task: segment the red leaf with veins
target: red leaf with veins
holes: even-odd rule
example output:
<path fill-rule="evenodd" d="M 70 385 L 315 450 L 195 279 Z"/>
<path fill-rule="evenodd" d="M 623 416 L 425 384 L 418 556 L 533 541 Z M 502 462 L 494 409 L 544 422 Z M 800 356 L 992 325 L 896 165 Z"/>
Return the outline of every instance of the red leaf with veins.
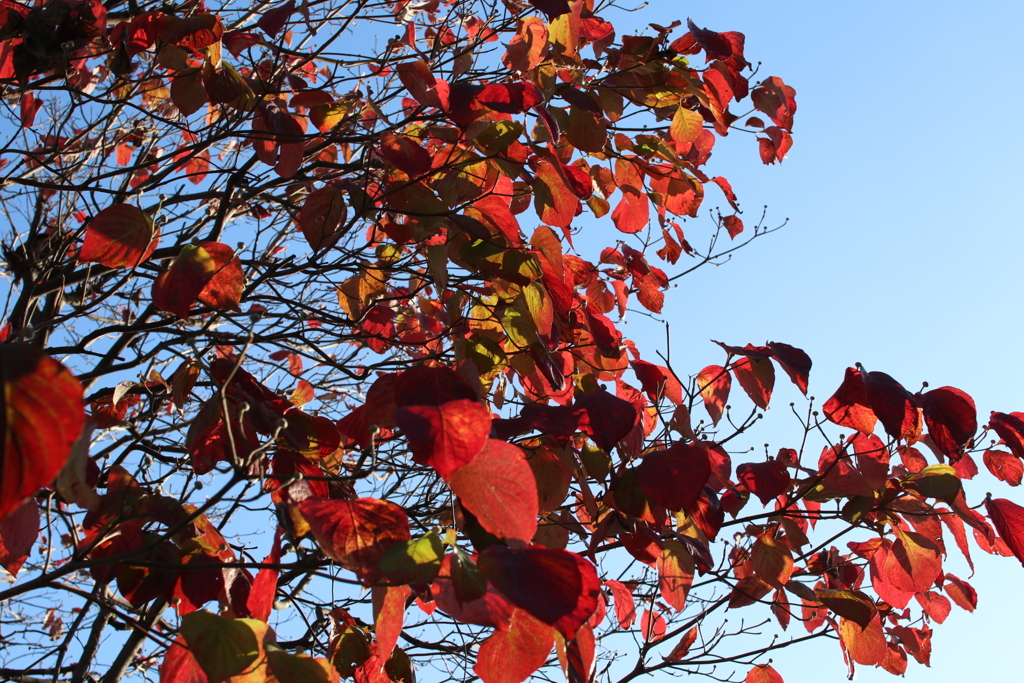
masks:
<path fill-rule="evenodd" d="M 1019 458 L 1012 454 L 1004 451 L 992 450 L 986 450 L 983 459 L 986 466 L 993 475 L 1000 480 L 1008 483 L 1012 486 L 1019 486 L 1024 476 L 1024 465 Z"/>
<path fill-rule="evenodd" d="M 78 255 L 79 262 L 95 262 L 111 268 L 125 267 L 134 268 L 148 259 L 156 248 L 159 238 L 159 230 L 155 228 L 152 218 L 141 209 L 130 204 L 117 204 L 102 210 L 88 223 L 84 241 Z"/>
<path fill-rule="evenodd" d="M 624 233 L 631 234 L 640 232 L 646 227 L 650 219 L 650 202 L 647 196 L 640 192 L 625 188 L 622 192 L 622 196 L 612 213 L 612 219 L 617 229 Z"/>
<path fill-rule="evenodd" d="M 532 616 L 524 609 L 516 608 L 513 612 L 507 628 L 494 631 L 488 639 L 480 646 L 474 671 L 484 683 L 520 683 L 528 678 L 545 663 L 555 641 L 555 634 L 552 628 Z"/>
<path fill-rule="evenodd" d="M 507 84 L 503 83 L 497 83 L 486 86 L 477 96 L 478 101 L 492 110 L 508 114 L 518 114 L 528 110 L 544 101 L 543 93 L 531 83 L 525 82 Z"/>
<path fill-rule="evenodd" d="M 67 461 L 73 444 L 79 438 L 85 418 L 82 387 L 78 380 L 62 365 L 34 347 L 19 343 L 0 344 L 0 390 L 4 409 L 0 414 L 3 440 L 0 452 L 0 519 L 22 506 L 22 500 L 51 483 Z"/>
<path fill-rule="evenodd" d="M 450 488 L 486 531 L 505 539 L 528 543 L 536 533 L 538 508 L 539 504 L 535 477 L 519 448 L 511 444 L 493 439 L 486 439 L 483 447 L 469 463 L 455 469 L 446 480 Z"/>
<path fill-rule="evenodd" d="M 616 618 L 621 629 L 629 630 L 636 619 L 636 611 L 635 602 L 631 590 L 621 582 L 616 580 L 608 580 L 603 583 L 611 590 L 612 594 Z"/>
<path fill-rule="evenodd" d="M 999 536 L 1017 559 L 1024 565 L 1024 508 L 1006 499 L 994 499 L 988 498 L 985 502 L 986 511 Z"/>
<path fill-rule="evenodd" d="M 404 511 L 396 505 L 387 501 L 370 498 L 361 498 L 349 501 L 311 497 L 299 503 L 299 510 L 310 526 L 314 537 L 326 554 L 346 568 L 354 572 L 366 586 L 381 578 L 380 561 L 387 549 L 400 542 L 410 540 L 409 523 Z"/>
<path fill-rule="evenodd" d="M 723 224 L 727 231 L 731 239 L 736 239 L 734 238 L 744 231 L 744 225 L 741 219 L 735 215 L 732 215 L 722 218 Z"/>
<path fill-rule="evenodd" d="M 653 502 L 672 511 L 684 511 L 688 513 L 693 511 L 711 475 L 711 466 L 706 450 L 699 446 L 678 442 L 666 450 L 658 451 L 645 455 L 636 469 L 637 480 L 642 490 Z"/>
<path fill-rule="evenodd" d="M 342 235 L 341 231 L 345 226 L 347 218 L 347 208 L 342 190 L 335 185 L 327 185 L 312 192 L 306 197 L 298 214 L 297 224 L 310 247 L 315 251 L 332 246 Z"/>
<path fill-rule="evenodd" d="M 739 359 L 732 364 L 732 371 L 741 386 L 756 406 L 765 411 L 768 407 L 774 386 L 774 367 L 768 358 L 758 359 L 747 356 Z"/>
<path fill-rule="evenodd" d="M 279 573 L 279 569 L 272 567 L 263 567 L 259 571 L 252 584 L 247 601 L 247 609 L 251 617 L 265 622 L 269 620 L 275 598 Z M 280 563 L 281 555 L 281 539 L 284 532 L 283 528 L 279 527 L 275 533 L 273 545 L 268 556 L 264 559 L 263 564 L 274 565 Z"/>
<path fill-rule="evenodd" d="M 857 368 L 847 368 L 843 382 L 832 397 L 826 401 L 822 408 L 827 419 L 838 425 L 850 428 L 868 434 L 874 431 L 877 418 L 869 403 L 861 372 Z"/>
<path fill-rule="evenodd" d="M 731 386 L 731 375 L 720 366 L 712 365 L 701 370 L 696 379 L 697 387 L 703 399 L 703 403 L 711 418 L 713 425 L 717 425 L 721 418 L 728 400 Z"/>
<path fill-rule="evenodd" d="M 988 427 L 994 430 L 1016 457 L 1024 459 L 1024 413 L 1009 413 L 991 412 Z"/>
<path fill-rule="evenodd" d="M 936 446 L 944 455 L 951 456 L 961 452 L 969 443 L 977 430 L 977 414 L 974 402 L 969 395 L 958 389 L 946 386 L 935 389 L 917 397 L 917 403 L 922 409 L 928 432 Z"/>
<path fill-rule="evenodd" d="M 490 432 L 491 418 L 490 411 L 477 400 L 460 399 L 443 403 L 437 406 L 409 406 L 399 409 L 395 415 L 396 424 L 408 438 L 415 462 L 432 466 L 442 477 L 447 478 L 458 468 L 471 462 L 484 445 Z"/>
<path fill-rule="evenodd" d="M 545 623 L 554 627 L 567 638 L 571 638 L 596 610 L 600 594 L 600 582 L 594 565 L 575 553 L 533 546 L 517 551 L 504 546 L 490 546 L 480 555 L 479 564 L 481 571 L 508 600 Z"/>

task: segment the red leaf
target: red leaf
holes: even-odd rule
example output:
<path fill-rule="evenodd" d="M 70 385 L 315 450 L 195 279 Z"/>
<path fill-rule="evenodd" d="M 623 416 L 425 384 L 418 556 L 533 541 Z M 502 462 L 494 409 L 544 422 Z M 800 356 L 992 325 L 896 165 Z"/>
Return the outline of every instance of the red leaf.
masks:
<path fill-rule="evenodd" d="M 509 84 L 497 83 L 486 86 L 477 96 L 477 100 L 492 110 L 508 114 L 518 114 L 528 110 L 544 101 L 543 93 L 531 83 L 524 82 Z"/>
<path fill-rule="evenodd" d="M 85 418 L 82 387 L 78 380 L 62 365 L 34 347 L 19 343 L 0 344 L 0 389 L 3 402 L 3 445 L 0 451 L 0 519 L 21 506 L 23 499 L 52 482 L 70 455 L 72 446 L 79 437 Z"/>
<path fill-rule="evenodd" d="M 991 473 L 999 479 L 1008 483 L 1012 486 L 1019 486 L 1024 476 L 1024 465 L 1019 458 L 1012 454 L 1004 451 L 986 450 L 983 457 L 984 463 Z"/>
<path fill-rule="evenodd" d="M 742 221 L 737 215 L 731 215 L 723 218 L 722 221 L 731 239 L 735 239 L 736 236 L 743 232 L 744 226 Z"/>
<path fill-rule="evenodd" d="M 877 418 L 869 403 L 861 372 L 855 368 L 847 368 L 843 382 L 835 393 L 823 406 L 823 411 L 826 417 L 835 424 L 853 429 L 866 434 L 871 434 L 874 430 Z"/>
<path fill-rule="evenodd" d="M 949 597 L 961 608 L 969 612 L 973 612 L 977 606 L 977 593 L 970 584 L 951 574 L 946 574 L 943 588 Z"/>
<path fill-rule="evenodd" d="M 679 661 L 685 658 L 693 644 L 696 640 L 699 633 L 697 625 L 693 627 L 683 635 L 666 658 L 668 661 Z"/>
<path fill-rule="evenodd" d="M 771 352 L 774 359 L 787 374 L 791 380 L 805 396 L 807 392 L 809 374 L 812 364 L 810 357 L 802 350 L 784 343 L 770 342 L 767 347 Z"/>
<path fill-rule="evenodd" d="M 513 612 L 507 628 L 497 630 L 480 646 L 474 671 L 484 683 L 520 683 L 528 678 L 545 663 L 554 643 L 554 630 L 532 616 L 526 610 L 517 608 Z"/>
<path fill-rule="evenodd" d="M 639 381 L 644 391 L 654 404 L 666 397 L 671 403 L 677 405 L 682 402 L 682 388 L 675 376 L 668 368 L 643 361 L 630 361 L 631 366 Z"/>
<path fill-rule="evenodd" d="M 994 499 L 988 498 L 985 502 L 986 509 L 989 517 L 999 536 L 1017 559 L 1024 565 L 1024 508 L 1004 499 Z"/>
<path fill-rule="evenodd" d="M 286 23 L 295 10 L 295 4 L 294 0 L 289 0 L 281 6 L 268 11 L 258 20 L 257 26 L 273 38 L 283 29 Z"/>
<path fill-rule="evenodd" d="M 712 420 L 713 425 L 717 425 L 721 418 L 728 400 L 731 386 L 731 375 L 720 366 L 712 365 L 706 367 L 698 373 L 696 380 L 697 386 L 703 400 L 704 405 Z"/>
<path fill-rule="evenodd" d="M 706 53 L 708 60 L 728 60 L 733 54 L 733 45 L 725 36 L 719 33 L 697 27 L 692 21 L 688 19 L 687 26 L 694 39 Z"/>
<path fill-rule="evenodd" d="M 279 572 L 277 568 L 265 567 L 260 569 L 252 583 L 247 601 L 247 609 L 251 617 L 265 622 L 269 620 L 275 598 Z M 279 564 L 281 557 L 281 540 L 284 530 L 278 526 L 270 553 L 264 560 L 262 564 Z"/>
<path fill-rule="evenodd" d="M 476 392 L 460 375 L 450 368 L 419 366 L 398 374 L 394 386 L 394 399 L 395 407 L 400 408 L 407 406 L 424 405 L 437 406 L 447 402 L 461 399 L 480 400 Z"/>
<path fill-rule="evenodd" d="M 931 587 L 941 572 L 942 562 L 941 550 L 932 540 L 916 532 L 906 532 L 897 530 L 897 538 L 893 543 L 882 569 L 889 582 L 899 590 L 911 593 L 926 591 Z"/>
<path fill-rule="evenodd" d="M 776 498 L 787 490 L 791 482 L 791 478 L 785 465 L 780 460 L 770 460 L 762 463 L 746 463 L 739 465 L 736 469 L 738 481 L 759 498 L 763 505 L 767 505 L 771 500 Z"/>
<path fill-rule="evenodd" d="M 774 385 L 774 367 L 768 358 L 758 359 L 747 356 L 739 359 L 732 364 L 732 371 L 740 385 L 755 404 L 764 411 L 768 408 Z"/>
<path fill-rule="evenodd" d="M 640 626 L 641 633 L 645 640 L 651 643 L 655 643 L 664 638 L 667 630 L 667 625 L 663 616 L 655 610 L 645 609 L 641 615 Z"/>
<path fill-rule="evenodd" d="M 223 34 L 223 28 L 220 19 L 217 15 L 208 13 L 199 13 L 188 17 L 171 20 L 166 29 L 162 30 L 161 39 L 165 42 L 177 46 L 192 52 L 196 52 L 219 41 Z"/>
<path fill-rule="evenodd" d="M 589 435 L 597 446 L 606 451 L 610 451 L 632 431 L 638 415 L 637 410 L 633 404 L 602 389 L 591 393 L 581 395 L 577 397 L 574 406 L 580 417 L 579 430 Z"/>
<path fill-rule="evenodd" d="M 310 193 L 306 198 L 298 215 L 297 222 L 300 230 L 311 248 L 316 251 L 333 246 L 344 233 L 347 217 L 347 209 L 342 190 L 334 185 L 327 185 Z"/>
<path fill-rule="evenodd" d="M 429 67 L 423 60 L 401 63 L 396 69 L 401 81 L 415 99 L 422 105 L 447 110 L 449 106 L 449 98 L 450 88 L 447 82 L 434 76 Z"/>
<path fill-rule="evenodd" d="M 379 655 L 384 662 L 389 658 L 394 650 L 402 631 L 407 600 L 411 592 L 410 586 L 402 585 L 396 586 L 382 586 L 374 587 L 373 606 L 374 604 L 376 641 Z"/>
<path fill-rule="evenodd" d="M 471 462 L 487 441 L 491 423 L 490 411 L 477 400 L 461 399 L 434 406 L 409 406 L 396 411 L 395 418 L 397 425 L 408 438 L 415 462 L 432 466 L 442 477 L 447 478 L 458 468 Z"/>
<path fill-rule="evenodd" d="M 636 619 L 636 611 L 635 602 L 631 590 L 621 582 L 616 580 L 608 580 L 603 584 L 611 589 L 614 605 L 616 619 L 620 627 L 625 630 L 629 630 Z"/>
<path fill-rule="evenodd" d="M 488 439 L 472 461 L 454 470 L 447 480 L 452 491 L 476 518 L 486 531 L 503 538 L 528 544 L 533 537 L 537 529 L 538 498 L 535 478 L 520 449 L 513 445 L 494 439 Z"/>
<path fill-rule="evenodd" d="M 995 431 L 998 435 L 1018 458 L 1024 459 L 1024 413 L 1007 413 L 991 412 L 988 427 Z"/>
<path fill-rule="evenodd" d="M 378 150 L 384 159 L 414 179 L 427 173 L 431 170 L 432 160 L 431 154 L 413 139 L 407 136 L 394 134 L 386 130 L 381 135 Z"/>
<path fill-rule="evenodd" d="M 39 533 L 40 520 L 37 503 L 34 499 L 27 499 L 15 510 L 0 520 L 0 566 L 12 575 L 17 576 L 19 570 L 31 552 L 32 547 Z"/>
<path fill-rule="evenodd" d="M 756 666 L 749 671 L 744 683 L 785 683 L 780 674 L 770 665 L 765 664 Z"/>
<path fill-rule="evenodd" d="M 217 242 L 203 242 L 198 245 L 188 244 L 182 247 L 182 251 L 169 268 L 154 281 L 152 290 L 153 302 L 157 307 L 175 314 L 180 318 L 187 319 L 192 304 L 196 299 L 216 309 L 240 310 L 238 306 L 244 286 L 244 277 L 238 257 L 230 247 Z"/>
<path fill-rule="evenodd" d="M 688 513 L 693 511 L 711 475 L 711 465 L 706 450 L 699 446 L 677 442 L 667 450 L 658 451 L 645 455 L 636 469 L 636 476 L 641 489 L 653 502 L 672 511 L 684 511 Z"/>
<path fill-rule="evenodd" d="M 208 683 L 208 679 L 189 648 L 183 636 L 179 635 L 167 650 L 159 670 L 161 683 Z"/>
<path fill-rule="evenodd" d="M 149 215 L 136 206 L 125 204 L 116 204 L 101 211 L 88 223 L 84 241 L 78 255 L 79 262 L 95 262 L 111 268 L 125 267 L 134 268 L 148 259 L 156 247 L 160 235 Z"/>
<path fill-rule="evenodd" d="M 873 371 L 861 375 L 871 409 L 881 422 L 887 433 L 894 438 L 901 439 L 913 428 L 916 420 L 916 413 L 911 395 L 901 384 L 885 373 Z"/>
<path fill-rule="evenodd" d="M 946 386 L 930 391 L 917 397 L 918 404 L 922 409 L 929 434 L 938 449 L 944 454 L 948 456 L 961 452 L 969 443 L 977 430 L 977 415 L 974 403 L 970 396 L 958 389 Z"/>
<path fill-rule="evenodd" d="M 795 89 L 785 84 L 779 77 L 769 77 L 751 92 L 751 99 L 756 109 L 768 115 L 780 128 L 791 132 L 793 124 L 793 117 L 797 108 L 795 100 Z"/>
<path fill-rule="evenodd" d="M 569 227 L 581 208 L 579 197 L 570 187 L 567 180 L 548 158 L 536 158 L 530 162 L 537 177 L 533 189 L 535 207 L 538 215 L 543 222 L 556 227 L 564 228 Z"/>
<path fill-rule="evenodd" d="M 915 596 L 925 613 L 933 620 L 938 623 L 943 623 L 951 610 L 951 603 L 946 597 L 933 591 L 919 593 Z"/>
<path fill-rule="evenodd" d="M 631 234 L 640 232 L 646 227 L 650 220 L 650 199 L 641 192 L 628 188 L 623 188 L 621 198 L 612 213 L 612 219 L 617 229 L 624 233 Z"/>
<path fill-rule="evenodd" d="M 508 600 L 543 622 L 552 626 L 567 638 L 571 638 L 596 610 L 600 594 L 600 582 L 595 567 L 587 560 L 572 552 L 533 546 L 520 550 L 495 545 L 489 547 L 480 555 L 479 564 L 481 571 Z"/>
<path fill-rule="evenodd" d="M 299 510 L 310 526 L 314 537 L 326 554 L 346 568 L 356 573 L 362 582 L 368 586 L 381 577 L 380 561 L 387 549 L 399 542 L 410 540 L 409 523 L 404 511 L 393 503 L 371 498 L 361 498 L 349 501 L 311 497 L 299 503 Z"/>

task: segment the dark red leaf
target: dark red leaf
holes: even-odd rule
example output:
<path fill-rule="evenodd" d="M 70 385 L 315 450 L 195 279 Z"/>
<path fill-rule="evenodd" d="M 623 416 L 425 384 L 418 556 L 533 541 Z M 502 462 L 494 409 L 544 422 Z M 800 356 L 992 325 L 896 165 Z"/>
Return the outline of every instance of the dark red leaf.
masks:
<path fill-rule="evenodd" d="M 601 585 L 594 564 L 572 552 L 533 546 L 517 551 L 504 546 L 490 546 L 480 555 L 479 564 L 481 571 L 508 600 L 543 622 L 554 627 L 567 638 L 572 638 L 597 609 Z"/>
<path fill-rule="evenodd" d="M 602 389 L 602 390 L 578 396 L 574 405 L 579 416 L 579 429 L 590 436 L 596 445 L 606 451 L 611 451 L 632 429 L 638 417 L 637 409 L 633 404 Z"/>
<path fill-rule="evenodd" d="M 916 412 L 911 394 L 898 382 L 884 372 L 873 371 L 861 374 L 869 404 L 888 434 L 895 439 L 902 439 L 913 427 L 916 421 Z"/>
<path fill-rule="evenodd" d="M 739 359 L 732 364 L 732 372 L 741 386 L 754 403 L 764 411 L 768 408 L 774 385 L 774 367 L 768 358 L 758 359 L 748 356 Z"/>
<path fill-rule="evenodd" d="M 347 206 L 344 200 L 344 192 L 336 185 L 327 185 L 310 193 L 304 201 L 298 215 L 297 222 L 300 230 L 311 248 L 315 251 L 333 246 L 343 234 L 347 218 Z"/>
<path fill-rule="evenodd" d="M 273 38 L 283 29 L 286 23 L 295 10 L 295 4 L 294 0 L 289 0 L 282 5 L 268 11 L 257 21 L 257 26 Z"/>
<path fill-rule="evenodd" d="M 152 290 L 153 302 L 157 307 L 170 312 L 184 319 L 188 318 L 191 305 L 198 300 L 216 309 L 240 310 L 238 306 L 245 283 L 240 261 L 231 248 L 218 242 L 203 242 L 198 245 L 186 244 L 171 266 L 154 281 Z"/>
<path fill-rule="evenodd" d="M 397 408 L 416 405 L 426 405 L 437 406 L 447 402 L 461 399 L 480 400 L 476 392 L 460 375 L 450 368 L 440 367 L 419 366 L 399 374 L 394 384 L 394 403 Z"/>
<path fill-rule="evenodd" d="M 784 343 L 770 342 L 768 347 L 773 357 L 803 394 L 807 393 L 809 373 L 812 365 L 810 357 L 802 350 Z"/>
<path fill-rule="evenodd" d="M 559 16 L 570 12 L 570 8 L 568 0 L 528 0 L 531 5 L 537 9 L 547 14 L 549 21 Z"/>
<path fill-rule="evenodd" d="M 12 575 L 17 576 L 19 570 L 29 555 L 39 533 L 40 519 L 37 503 L 34 499 L 27 499 L 14 511 L 0 519 L 0 566 Z"/>
<path fill-rule="evenodd" d="M 694 39 L 706 53 L 709 60 L 728 60 L 733 54 L 733 47 L 731 42 L 726 37 L 719 33 L 705 29 L 698 28 L 691 20 L 687 19 L 687 26 Z"/>
<path fill-rule="evenodd" d="M 745 463 L 738 466 L 736 470 L 738 480 L 765 505 L 786 491 L 790 484 L 791 478 L 785 465 L 778 460 L 770 460 L 762 463 Z"/>
<path fill-rule="evenodd" d="M 972 439 L 978 427 L 975 404 L 969 395 L 958 389 L 946 386 L 938 388 L 918 396 L 916 401 L 923 412 L 925 422 L 933 442 L 944 455 L 951 456 L 962 451 Z"/>
<path fill-rule="evenodd" d="M 636 469 L 637 480 L 644 493 L 655 503 L 673 511 L 684 511 L 688 513 L 693 511 L 711 475 L 711 466 L 706 450 L 699 446 L 677 442 L 667 450 L 658 451 L 645 455 Z"/>

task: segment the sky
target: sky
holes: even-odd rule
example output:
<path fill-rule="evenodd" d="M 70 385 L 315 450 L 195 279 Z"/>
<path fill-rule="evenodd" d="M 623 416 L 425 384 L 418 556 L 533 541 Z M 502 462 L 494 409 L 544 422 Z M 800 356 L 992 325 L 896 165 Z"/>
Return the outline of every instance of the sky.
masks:
<path fill-rule="evenodd" d="M 727 176 L 739 196 L 748 226 L 767 204 L 769 225 L 790 219 L 786 228 L 741 250 L 728 264 L 688 275 L 668 297 L 665 318 L 672 324 L 672 362 L 692 373 L 725 357 L 710 339 L 736 344 L 782 341 L 804 349 L 814 361 L 809 391 L 823 401 L 840 385 L 845 367 L 858 363 L 888 373 L 915 392 L 923 383 L 959 387 L 974 396 L 982 424 L 990 411 L 1024 411 L 1024 365 L 1013 361 L 1013 350 L 1022 332 L 1019 298 L 1024 237 L 1017 193 L 1024 156 L 1024 130 L 1016 119 L 1024 102 L 1019 86 L 1020 28 L 1024 23 L 1024 4 L 1007 2 L 755 2 L 742 0 L 696 3 L 655 0 L 623 20 L 607 15 L 618 27 L 692 19 L 699 27 L 745 33 L 747 59 L 762 64 L 758 77 L 779 76 L 796 89 L 798 106 L 792 150 L 782 166 L 762 167 L 752 138 L 734 135 L 717 146 L 707 172 Z M 971 615 L 955 607 L 947 622 L 935 626 L 931 669 L 911 661 L 906 679 L 912 683 L 1017 679 L 1023 569 L 1014 558 L 992 558 L 975 551 L 977 574 L 969 579 L 980 595 L 978 610 Z M 775 653 L 773 663 L 788 683 L 844 681 L 846 671 L 837 643 L 811 643 Z M 781 394 L 758 437 L 781 447 L 797 435 Z M 992 478 L 980 463 L 979 483 L 969 488 L 969 503 L 979 503 L 986 491 L 1024 503 L 1024 493 Z M 885 670 L 857 667 L 857 681 L 894 681 Z M 948 570 L 966 579 L 970 569 L 952 553 Z M 711 206 L 725 201 L 709 190 Z M 626 333 L 638 339 L 643 322 Z M 694 235 L 708 227 L 694 222 Z"/>

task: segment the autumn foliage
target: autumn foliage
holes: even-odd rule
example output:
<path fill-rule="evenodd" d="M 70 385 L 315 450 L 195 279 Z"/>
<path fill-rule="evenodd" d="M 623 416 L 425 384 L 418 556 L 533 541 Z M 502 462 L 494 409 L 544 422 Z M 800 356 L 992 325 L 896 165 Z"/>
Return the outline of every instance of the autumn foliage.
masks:
<path fill-rule="evenodd" d="M 809 398 L 791 441 L 757 456 L 743 441 L 772 402 L 778 376 L 808 396 L 811 358 L 785 342 L 708 346 L 720 364 L 681 368 L 623 335 L 623 318 L 668 313 L 671 282 L 775 229 L 740 212 L 737 196 L 710 159 L 717 141 L 728 134 L 750 137 L 752 163 L 780 164 L 791 147 L 797 93 L 780 78 L 754 74 L 740 34 L 677 21 L 633 36 L 616 30 L 617 12 L 599 0 L 378 0 L 252 3 L 42 0 L 33 4 L 1 0 L 0 83 L 6 94 L 0 192 L 10 221 L 1 239 L 9 282 L 0 347 L 4 429 L 0 465 L 0 524 L 2 677 L 112 681 L 145 677 L 169 683 L 462 680 L 515 683 L 537 675 L 623 682 L 658 672 L 732 671 L 749 683 L 782 683 L 767 654 L 789 641 L 838 638 L 846 663 L 904 673 L 910 658 L 928 665 L 934 628 L 955 608 L 974 611 L 978 595 L 946 565 L 977 550 L 1024 559 L 1024 510 L 1006 499 L 968 500 L 961 483 L 985 470 L 1013 487 L 1024 478 L 1024 413 L 993 413 L 981 427 L 973 399 L 957 387 L 910 390 L 884 372 L 854 366 L 822 405 Z M 720 615 L 733 610 L 775 623 L 783 637 L 732 650 Z"/>

